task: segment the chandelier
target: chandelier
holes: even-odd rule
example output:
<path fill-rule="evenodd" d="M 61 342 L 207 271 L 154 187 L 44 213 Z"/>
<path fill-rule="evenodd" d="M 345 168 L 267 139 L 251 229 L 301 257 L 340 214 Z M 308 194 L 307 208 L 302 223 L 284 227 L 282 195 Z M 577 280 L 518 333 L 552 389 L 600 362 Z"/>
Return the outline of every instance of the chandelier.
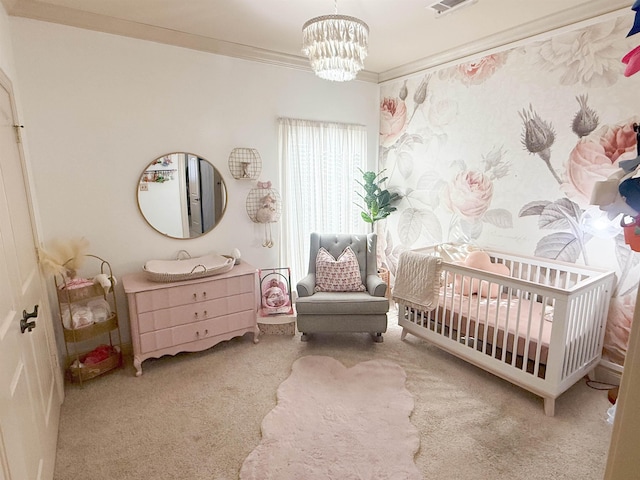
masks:
<path fill-rule="evenodd" d="M 335 14 L 316 17 L 309 20 L 302 26 L 303 44 L 302 52 L 308 56 L 313 70 L 321 78 L 333 81 L 349 81 L 355 78 L 357 74 L 364 66 L 364 60 L 367 55 L 369 29 L 366 23 L 354 17 L 337 14 L 337 0 L 335 0 Z"/>

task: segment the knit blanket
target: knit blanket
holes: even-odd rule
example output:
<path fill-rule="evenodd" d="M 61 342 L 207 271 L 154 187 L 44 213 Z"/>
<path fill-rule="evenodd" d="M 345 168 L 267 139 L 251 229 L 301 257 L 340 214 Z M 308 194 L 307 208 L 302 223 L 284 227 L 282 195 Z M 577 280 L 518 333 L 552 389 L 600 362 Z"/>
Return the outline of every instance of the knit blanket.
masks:
<path fill-rule="evenodd" d="M 403 304 L 409 307 L 425 311 L 432 311 L 437 305 L 440 283 L 440 275 L 442 267 L 442 258 L 412 251 L 406 251 L 400 254 L 392 297 L 395 302 Z"/>

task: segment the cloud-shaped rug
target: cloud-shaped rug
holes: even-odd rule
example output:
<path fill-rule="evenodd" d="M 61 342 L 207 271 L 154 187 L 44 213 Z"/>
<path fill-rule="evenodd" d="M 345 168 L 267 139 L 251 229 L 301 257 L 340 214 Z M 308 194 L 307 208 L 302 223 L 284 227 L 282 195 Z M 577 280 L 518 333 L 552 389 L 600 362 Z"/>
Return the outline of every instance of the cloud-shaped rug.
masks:
<path fill-rule="evenodd" d="M 291 374 L 277 389 L 277 406 L 262 421 L 262 441 L 248 456 L 241 467 L 240 480 L 420 480 L 422 476 L 415 465 L 414 458 L 420 443 L 418 431 L 409 421 L 414 405 L 413 395 L 405 388 L 406 373 L 399 365 L 387 360 L 373 360 L 362 362 L 348 369 L 337 360 L 324 356 L 307 356 L 294 361 Z"/>

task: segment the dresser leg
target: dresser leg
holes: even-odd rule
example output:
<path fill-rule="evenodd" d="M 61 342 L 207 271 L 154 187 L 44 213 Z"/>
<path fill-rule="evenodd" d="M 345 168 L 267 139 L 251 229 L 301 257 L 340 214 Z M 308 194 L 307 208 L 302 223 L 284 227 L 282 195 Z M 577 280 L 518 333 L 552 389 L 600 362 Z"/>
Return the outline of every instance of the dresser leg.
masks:
<path fill-rule="evenodd" d="M 133 363 L 135 368 L 136 368 L 136 376 L 138 377 L 142 375 L 142 361 L 138 358 L 140 357 L 134 357 Z"/>
<path fill-rule="evenodd" d="M 258 326 L 256 325 L 254 332 L 254 339 L 253 341 L 256 345 L 259 341 L 259 337 L 260 331 Z"/>

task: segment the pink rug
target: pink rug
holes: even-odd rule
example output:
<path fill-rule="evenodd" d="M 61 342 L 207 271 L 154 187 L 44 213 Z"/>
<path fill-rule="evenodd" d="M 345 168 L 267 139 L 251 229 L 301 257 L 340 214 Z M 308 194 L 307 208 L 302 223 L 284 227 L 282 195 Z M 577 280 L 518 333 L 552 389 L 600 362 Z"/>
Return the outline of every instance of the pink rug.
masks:
<path fill-rule="evenodd" d="M 406 374 L 400 366 L 388 360 L 366 361 L 348 369 L 335 359 L 324 356 L 305 356 L 294 362 L 291 375 L 277 389 L 277 406 L 262 421 L 262 441 L 249 455 L 243 463 L 240 473 L 240 480 L 370 480 L 419 480 L 423 478 L 414 463 L 414 457 L 419 448 L 419 435 L 409 418 L 414 406 L 413 397 L 405 387 Z"/>

